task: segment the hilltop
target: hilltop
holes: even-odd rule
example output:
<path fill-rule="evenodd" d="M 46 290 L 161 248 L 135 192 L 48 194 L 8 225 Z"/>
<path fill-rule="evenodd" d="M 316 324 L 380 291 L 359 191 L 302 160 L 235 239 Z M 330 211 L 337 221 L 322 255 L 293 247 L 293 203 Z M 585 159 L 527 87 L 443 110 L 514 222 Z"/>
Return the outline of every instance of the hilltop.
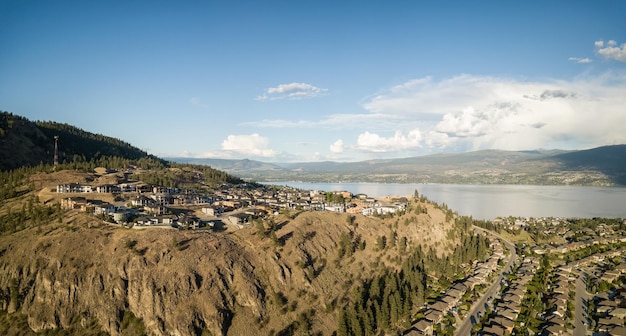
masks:
<path fill-rule="evenodd" d="M 72 125 L 48 121 L 31 121 L 26 118 L 7 112 L 0 112 L 0 172 L 26 166 L 35 166 L 41 164 L 53 164 L 55 140 L 55 136 L 58 136 L 58 157 L 59 163 L 70 162 L 87 162 L 103 157 L 118 157 L 131 160 L 145 158 L 158 159 L 124 141 L 111 137 L 85 131 Z"/>
<path fill-rule="evenodd" d="M 422 275 L 414 279 L 438 279 L 441 284 L 449 283 L 464 272 L 461 265 L 442 260 L 457 250 L 469 234 L 467 223 L 456 223 L 451 211 L 423 198 L 411 200 L 406 211 L 393 216 L 369 217 L 328 212 L 289 210 L 261 219 L 234 231 L 214 232 L 210 230 L 186 231 L 158 229 L 128 229 L 75 210 L 62 210 L 46 191 L 57 184 L 92 179 L 87 173 L 75 171 L 60 171 L 52 173 L 36 173 L 23 181 L 25 192 L 5 200 L 0 210 L 2 223 L 15 222 L 15 216 L 21 217 L 16 227 L 3 226 L 0 241 L 0 319 L 4 334 L 23 334 L 29 331 L 63 330 L 70 334 L 132 334 L 136 333 L 193 335 L 208 334 L 293 334 L 298 328 L 320 334 L 332 334 L 337 328 L 339 315 L 353 300 L 353 293 L 367 281 L 396 274 L 411 258 L 419 258 L 422 266 L 407 268 Z M 437 283 L 419 282 L 422 290 L 412 293 L 414 305 L 402 307 L 404 316 L 421 306 L 426 296 L 436 294 Z M 400 328 L 397 322 L 392 322 L 390 329 Z"/>

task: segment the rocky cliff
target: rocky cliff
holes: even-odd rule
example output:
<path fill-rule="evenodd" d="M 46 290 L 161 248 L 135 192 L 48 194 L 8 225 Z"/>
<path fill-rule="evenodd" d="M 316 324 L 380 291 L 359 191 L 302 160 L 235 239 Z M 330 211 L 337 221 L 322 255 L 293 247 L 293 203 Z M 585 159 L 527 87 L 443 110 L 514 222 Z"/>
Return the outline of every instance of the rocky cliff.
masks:
<path fill-rule="evenodd" d="M 168 230 L 122 230 L 109 227 L 105 224 L 86 227 L 80 224 L 47 228 L 41 234 L 33 237 L 34 232 L 27 230 L 1 242 L 0 286 L 5 294 L 1 308 L 11 313 L 18 311 L 28 316 L 28 325 L 35 331 L 70 327 L 77 322 L 85 326 L 94 320 L 105 330 L 114 335 L 121 333 L 121 322 L 125 311 L 129 310 L 144 321 L 146 329 L 153 335 L 181 335 L 198 334 L 206 329 L 215 334 L 226 333 L 230 326 L 236 304 L 259 314 L 265 310 L 263 302 L 265 294 L 254 271 L 255 255 L 247 253 L 229 236 L 213 237 L 209 235 L 185 234 Z"/>

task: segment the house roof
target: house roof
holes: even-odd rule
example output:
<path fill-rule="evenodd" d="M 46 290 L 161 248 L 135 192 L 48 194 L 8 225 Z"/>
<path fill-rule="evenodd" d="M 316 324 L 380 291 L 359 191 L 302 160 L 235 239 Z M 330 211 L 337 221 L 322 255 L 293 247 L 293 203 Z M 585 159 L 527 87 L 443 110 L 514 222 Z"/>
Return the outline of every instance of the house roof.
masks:
<path fill-rule="evenodd" d="M 422 332 L 430 328 L 432 328 L 433 323 L 432 322 L 425 319 L 420 319 L 418 322 L 413 325 L 413 329 L 414 328 L 419 331 L 423 331 Z"/>

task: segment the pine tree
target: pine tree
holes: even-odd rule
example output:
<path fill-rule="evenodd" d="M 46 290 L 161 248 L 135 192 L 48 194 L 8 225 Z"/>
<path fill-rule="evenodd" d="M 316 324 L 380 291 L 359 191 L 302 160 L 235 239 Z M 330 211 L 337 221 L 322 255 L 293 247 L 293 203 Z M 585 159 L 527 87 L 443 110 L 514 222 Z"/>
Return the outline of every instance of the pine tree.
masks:
<path fill-rule="evenodd" d="M 362 323 L 361 318 L 363 317 L 363 313 L 361 309 L 357 306 L 357 307 L 350 310 L 349 309 L 350 314 L 349 314 L 351 333 L 353 335 L 364 335 L 364 330 L 362 326 Z"/>
<path fill-rule="evenodd" d="M 337 336 L 349 336 L 350 334 L 350 330 L 348 322 L 348 318 L 344 307 L 340 312 L 338 324 Z"/>

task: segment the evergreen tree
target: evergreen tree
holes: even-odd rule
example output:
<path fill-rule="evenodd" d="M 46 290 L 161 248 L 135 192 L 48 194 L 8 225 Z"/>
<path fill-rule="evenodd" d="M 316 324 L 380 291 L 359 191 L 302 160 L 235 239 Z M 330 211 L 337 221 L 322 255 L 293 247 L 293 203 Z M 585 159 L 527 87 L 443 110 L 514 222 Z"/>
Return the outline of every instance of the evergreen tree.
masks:
<path fill-rule="evenodd" d="M 351 335 L 350 330 L 347 313 L 346 313 L 345 309 L 341 309 L 339 315 L 338 325 L 337 336 L 347 336 Z"/>

